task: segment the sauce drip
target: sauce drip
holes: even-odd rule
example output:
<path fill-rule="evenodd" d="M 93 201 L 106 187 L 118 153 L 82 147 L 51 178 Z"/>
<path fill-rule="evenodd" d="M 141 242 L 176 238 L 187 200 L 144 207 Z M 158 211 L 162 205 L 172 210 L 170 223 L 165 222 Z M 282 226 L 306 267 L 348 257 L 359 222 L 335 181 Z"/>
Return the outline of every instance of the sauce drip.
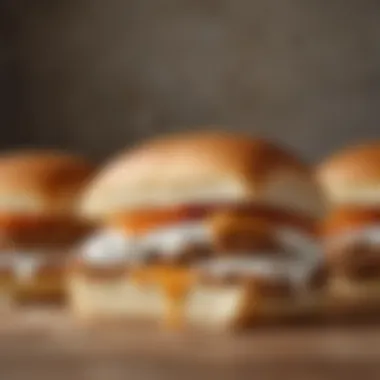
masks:
<path fill-rule="evenodd" d="M 156 286 L 163 291 L 166 304 L 166 313 L 164 317 L 164 324 L 171 328 L 181 328 L 184 322 L 184 318 L 185 304 L 189 290 L 194 282 L 194 276 L 189 268 L 164 265 L 149 267 L 137 268 L 133 271 L 132 276 L 133 280 L 140 286 L 144 286 L 151 285 Z"/>

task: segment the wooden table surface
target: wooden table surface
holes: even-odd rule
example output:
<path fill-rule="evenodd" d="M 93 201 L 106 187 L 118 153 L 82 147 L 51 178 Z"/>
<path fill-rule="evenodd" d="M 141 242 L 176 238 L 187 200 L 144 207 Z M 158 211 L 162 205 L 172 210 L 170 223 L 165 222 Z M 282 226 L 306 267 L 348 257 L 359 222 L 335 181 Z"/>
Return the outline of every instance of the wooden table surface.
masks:
<path fill-rule="evenodd" d="M 2 318 L 0 329 L 0 380 L 36 379 L 41 380 L 64 380 L 177 379 L 280 379 L 306 380 L 311 379 L 357 380 L 380 379 L 380 326 L 333 327 L 329 326 L 273 329 L 266 328 L 239 335 L 212 335 L 168 333 L 134 327 L 86 329 L 76 324 L 64 313 L 56 310 L 27 310 Z"/>

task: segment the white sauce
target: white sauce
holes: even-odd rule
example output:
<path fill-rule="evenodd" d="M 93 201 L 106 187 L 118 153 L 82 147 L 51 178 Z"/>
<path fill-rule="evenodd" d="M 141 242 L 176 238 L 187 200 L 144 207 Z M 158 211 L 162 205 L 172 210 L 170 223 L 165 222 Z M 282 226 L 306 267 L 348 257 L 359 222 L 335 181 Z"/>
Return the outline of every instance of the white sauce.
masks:
<path fill-rule="evenodd" d="M 218 275 L 222 276 L 226 275 L 243 274 L 248 275 L 253 274 L 267 276 L 283 277 L 287 279 L 287 268 L 291 262 L 287 261 L 278 258 L 268 257 L 264 254 L 258 254 L 254 257 L 248 254 L 237 254 L 230 257 L 224 257 L 206 260 L 199 265 L 198 268 L 214 275 Z"/>
<path fill-rule="evenodd" d="M 191 244 L 204 243 L 208 243 L 212 241 L 211 229 L 203 223 L 184 223 L 173 227 L 157 229 L 153 232 L 142 237 L 142 242 L 141 242 L 143 249 L 155 249 L 165 255 L 171 256 L 180 254 L 182 249 Z"/>
<path fill-rule="evenodd" d="M 96 265 L 113 265 L 125 262 L 136 262 L 139 258 L 138 256 L 139 252 L 138 243 L 135 239 L 126 236 L 119 232 L 107 230 L 93 236 L 84 243 L 80 250 L 83 260 Z"/>
<path fill-rule="evenodd" d="M 24 282 L 27 282 L 33 279 L 37 272 L 46 261 L 46 257 L 42 255 L 27 253 L 16 253 L 13 262 L 13 272 L 15 275 L 17 280 Z"/>
<path fill-rule="evenodd" d="M 11 252 L 9 253 L 2 253 L 0 256 L 0 267 L 8 269 L 12 271 L 18 281 L 28 281 L 34 277 L 37 271 L 43 264 L 46 260 L 44 256 L 33 253 L 27 252 Z"/>
<path fill-rule="evenodd" d="M 344 245 L 359 242 L 363 242 L 374 245 L 380 245 L 380 225 L 373 225 L 365 227 L 353 229 L 342 233 L 336 236 L 331 237 L 326 240 L 327 245 L 335 247 L 340 247 Z"/>
<path fill-rule="evenodd" d="M 28 281 L 35 277 L 37 271 L 44 265 L 53 258 L 43 253 L 27 252 L 14 251 L 16 252 L 2 253 L 0 255 L 0 267 L 8 269 L 12 271 L 17 280 L 22 281 Z"/>
<path fill-rule="evenodd" d="M 205 243 L 212 242 L 212 230 L 205 224 L 192 222 L 158 229 L 138 238 L 127 237 L 120 232 L 112 231 L 106 231 L 89 239 L 82 248 L 82 257 L 89 262 L 101 265 L 125 263 L 137 263 L 143 260 L 151 249 L 163 255 L 173 255 L 180 254 L 182 249 L 190 243 Z M 311 273 L 319 262 L 321 256 L 319 246 L 314 239 L 293 228 L 278 228 L 276 232 L 277 237 L 284 247 L 286 251 L 282 260 L 279 256 L 240 254 L 236 256 L 220 259 L 212 259 L 200 264 L 202 270 L 221 276 L 232 273 L 242 273 L 276 277 L 289 277 L 296 287 L 302 287 L 310 277 Z M 285 255 L 290 253 L 290 258 Z"/>
<path fill-rule="evenodd" d="M 218 276 L 223 276 L 237 274 L 242 274 L 262 276 L 274 278 L 281 278 L 290 279 L 294 287 L 298 290 L 306 289 L 307 282 L 321 259 L 320 249 L 316 241 L 310 237 L 294 229 L 288 228 L 280 228 L 275 232 L 279 240 L 290 255 L 290 258 L 285 255 L 281 258 L 282 251 L 271 255 L 260 254 L 250 255 L 249 253 L 245 255 L 240 254 L 230 257 L 212 259 L 200 264 L 200 269 Z"/>
<path fill-rule="evenodd" d="M 308 261 L 313 260 L 319 259 L 320 255 L 320 244 L 318 244 L 317 240 L 306 234 L 293 228 L 280 227 L 275 231 L 275 235 L 285 248 L 292 251 L 293 253 L 298 254 L 302 258 Z"/>
<path fill-rule="evenodd" d="M 211 230 L 207 228 L 202 224 L 196 223 L 187 223 L 171 227 L 158 229 L 150 233 L 138 237 L 131 237 L 117 231 L 105 231 L 92 237 L 81 246 L 82 257 L 84 260 L 93 264 L 104 265 L 112 265 L 122 263 L 137 263 L 143 261 L 148 254 L 153 250 L 159 252 L 163 255 L 167 255 L 172 256 L 181 253 L 181 249 L 190 243 L 199 242 L 211 242 Z"/>
<path fill-rule="evenodd" d="M 282 259 L 270 257 L 264 255 L 260 256 L 239 256 L 235 256 L 230 258 L 217 259 L 213 259 L 200 265 L 200 269 L 213 275 L 222 277 L 236 274 L 261 276 L 266 278 L 285 279 L 283 280 L 289 279 L 295 288 L 299 289 L 305 287 L 315 266 L 296 259 Z"/>

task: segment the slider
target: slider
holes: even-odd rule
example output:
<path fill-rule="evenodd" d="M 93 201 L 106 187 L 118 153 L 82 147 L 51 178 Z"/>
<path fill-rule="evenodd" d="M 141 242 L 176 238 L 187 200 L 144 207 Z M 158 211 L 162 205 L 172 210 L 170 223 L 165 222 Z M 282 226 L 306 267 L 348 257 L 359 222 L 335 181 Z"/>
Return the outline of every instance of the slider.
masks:
<path fill-rule="evenodd" d="M 335 154 L 326 160 L 318 167 L 317 176 L 330 204 L 330 211 L 322 226 L 324 248 L 330 275 L 329 292 L 335 306 L 348 316 L 370 313 L 380 308 L 380 142 L 375 142 L 349 147 Z"/>
<path fill-rule="evenodd" d="M 87 321 L 133 320 L 164 324 L 173 327 L 183 326 L 223 329 L 249 325 L 259 320 L 291 318 L 310 313 L 320 296 L 323 281 L 317 281 L 322 265 L 316 227 L 317 221 L 324 209 L 324 202 L 309 167 L 287 151 L 267 141 L 233 133 L 206 131 L 174 135 L 158 138 L 126 151 L 113 159 L 99 172 L 84 193 L 81 211 L 85 217 L 102 227 L 81 246 L 71 268 L 69 284 L 72 309 L 77 317 Z"/>
<path fill-rule="evenodd" d="M 90 229 L 89 225 L 76 214 L 77 202 L 79 193 L 93 171 L 92 166 L 82 158 L 59 152 L 37 150 L 3 153 L 0 157 L 0 245 L 1 249 L 3 289 L 6 294 L 11 294 L 13 299 L 19 302 L 57 301 L 62 299 L 64 291 L 64 283 L 65 263 L 72 245 L 81 240 Z"/>

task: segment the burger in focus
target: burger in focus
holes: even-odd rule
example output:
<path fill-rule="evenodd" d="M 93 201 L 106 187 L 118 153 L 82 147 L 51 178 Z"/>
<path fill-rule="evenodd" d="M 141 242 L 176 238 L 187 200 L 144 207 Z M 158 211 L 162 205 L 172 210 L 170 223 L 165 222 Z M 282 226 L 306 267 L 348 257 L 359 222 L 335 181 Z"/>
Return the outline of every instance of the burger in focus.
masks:
<path fill-rule="evenodd" d="M 310 310 L 321 288 L 321 281 L 317 280 L 321 263 L 316 231 L 316 222 L 324 207 L 322 198 L 309 167 L 291 154 L 279 147 L 264 140 L 215 131 L 183 134 L 160 138 L 141 145 L 118 156 L 101 170 L 84 193 L 81 209 L 85 216 L 102 226 L 94 236 L 84 242 L 72 267 L 69 284 L 73 310 L 81 318 L 88 320 L 130 319 L 163 322 L 171 326 L 187 326 L 225 328 L 248 325 L 256 320 L 294 316 Z"/>

